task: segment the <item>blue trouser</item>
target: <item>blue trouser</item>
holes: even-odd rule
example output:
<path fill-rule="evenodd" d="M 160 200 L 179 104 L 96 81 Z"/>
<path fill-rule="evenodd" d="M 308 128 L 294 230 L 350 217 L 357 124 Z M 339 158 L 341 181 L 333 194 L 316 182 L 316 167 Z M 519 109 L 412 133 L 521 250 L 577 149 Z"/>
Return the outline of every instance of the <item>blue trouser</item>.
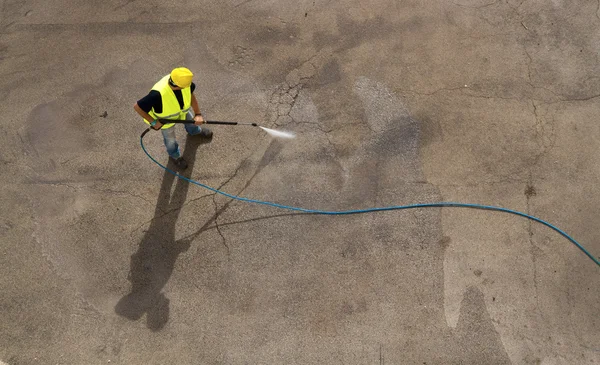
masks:
<path fill-rule="evenodd" d="M 180 152 L 178 144 L 176 140 L 175 131 L 175 126 L 165 129 L 161 129 L 166 149 L 170 157 L 177 160 L 180 156 Z M 198 126 L 191 123 L 185 123 L 184 125 L 186 132 L 190 135 L 195 135 L 201 133 L 202 129 Z M 188 111 L 187 120 L 193 120 L 193 115 Z"/>

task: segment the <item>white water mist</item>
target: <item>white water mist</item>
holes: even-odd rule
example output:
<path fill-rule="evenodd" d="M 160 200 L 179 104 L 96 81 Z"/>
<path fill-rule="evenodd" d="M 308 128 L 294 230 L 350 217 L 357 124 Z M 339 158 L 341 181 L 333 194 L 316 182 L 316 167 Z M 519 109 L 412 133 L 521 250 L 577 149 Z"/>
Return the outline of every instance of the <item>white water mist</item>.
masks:
<path fill-rule="evenodd" d="M 279 131 L 260 126 L 261 130 L 262 129 L 270 135 L 274 137 L 277 137 L 290 139 L 295 138 L 295 134 L 288 132 Z"/>

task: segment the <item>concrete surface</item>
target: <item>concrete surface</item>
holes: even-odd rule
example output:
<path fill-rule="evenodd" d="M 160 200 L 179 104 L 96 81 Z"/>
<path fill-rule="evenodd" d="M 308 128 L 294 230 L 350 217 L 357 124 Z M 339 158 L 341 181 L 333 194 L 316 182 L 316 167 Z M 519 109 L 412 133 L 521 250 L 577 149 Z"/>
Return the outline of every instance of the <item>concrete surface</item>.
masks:
<path fill-rule="evenodd" d="M 597 0 L 307 1 L 262 1 L 0 0 L 1 195 L 0 232 L 0 361 L 13 364 L 600 364 L 600 268 L 563 237 L 545 227 L 514 215 L 467 209 L 427 209 L 337 217 L 305 215 L 233 201 L 177 179 L 152 163 L 139 148 L 139 135 L 145 128 L 131 107 L 163 75 L 181 64 L 195 71 L 202 111 L 211 119 L 250 121 L 297 133 L 295 141 L 277 141 L 253 127 L 215 127 L 213 141 L 186 140 L 181 127 L 177 133 L 191 166 L 184 174 L 234 194 L 286 204 L 333 210 L 437 201 L 455 201 L 496 205 L 531 213 L 563 228 L 596 255 L 600 255 L 599 204 L 600 155 L 600 4 Z M 146 136 L 148 150 L 162 162 L 168 161 L 158 133 Z"/>

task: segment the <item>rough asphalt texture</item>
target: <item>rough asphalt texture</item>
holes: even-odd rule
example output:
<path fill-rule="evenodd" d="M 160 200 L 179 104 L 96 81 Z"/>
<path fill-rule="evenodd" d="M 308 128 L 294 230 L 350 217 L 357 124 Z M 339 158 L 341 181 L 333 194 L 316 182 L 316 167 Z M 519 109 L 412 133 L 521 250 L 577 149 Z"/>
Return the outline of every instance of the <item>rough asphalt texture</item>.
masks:
<path fill-rule="evenodd" d="M 185 175 L 234 194 L 304 207 L 333 210 L 440 201 L 491 204 L 527 212 L 559 226 L 600 256 L 600 163 L 600 4 L 597 0 L 265 1 L 0 0 L 0 124 L 1 204 L 0 225 L 0 364 L 519 364 L 600 364 L 600 268 L 563 237 L 543 226 L 515 216 L 471 209 L 428 209 L 336 217 L 305 215 L 233 201 L 177 179 L 154 165 L 139 149 L 139 134 L 146 128 L 131 107 L 160 77 L 179 65 L 195 71 L 201 108 L 209 119 L 247 121 L 297 133 L 295 141 L 277 141 L 254 127 L 215 127 L 212 141 L 186 139 L 181 127 L 178 136 L 190 165 Z M 145 140 L 151 154 L 168 163 L 159 133 L 150 133 Z"/>

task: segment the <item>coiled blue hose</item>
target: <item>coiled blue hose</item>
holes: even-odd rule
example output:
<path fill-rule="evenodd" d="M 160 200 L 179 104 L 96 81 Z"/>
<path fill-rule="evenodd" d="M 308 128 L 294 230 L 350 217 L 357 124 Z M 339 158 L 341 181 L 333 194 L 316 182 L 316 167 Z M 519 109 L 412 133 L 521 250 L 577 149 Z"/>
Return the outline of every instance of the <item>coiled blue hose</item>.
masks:
<path fill-rule="evenodd" d="M 353 210 L 331 211 L 310 209 L 298 207 L 289 206 L 271 202 L 252 199 L 233 195 L 222 191 L 181 175 L 163 165 L 150 155 L 146 149 L 143 140 L 144 136 L 151 129 L 148 129 L 140 135 L 140 144 L 145 154 L 156 164 L 165 170 L 181 179 L 232 199 L 249 203 L 265 205 L 277 208 L 300 212 L 309 214 L 332 215 L 343 215 L 358 214 L 382 211 L 399 210 L 434 207 L 456 207 L 489 210 L 504 212 L 524 217 L 542 224 L 556 231 L 569 240 L 594 262 L 600 267 L 600 260 L 587 251 L 583 246 L 561 229 L 543 220 L 531 215 L 517 211 L 500 207 L 485 205 L 464 203 L 452 202 L 444 202 L 424 203 L 407 205 L 380 207 Z"/>

